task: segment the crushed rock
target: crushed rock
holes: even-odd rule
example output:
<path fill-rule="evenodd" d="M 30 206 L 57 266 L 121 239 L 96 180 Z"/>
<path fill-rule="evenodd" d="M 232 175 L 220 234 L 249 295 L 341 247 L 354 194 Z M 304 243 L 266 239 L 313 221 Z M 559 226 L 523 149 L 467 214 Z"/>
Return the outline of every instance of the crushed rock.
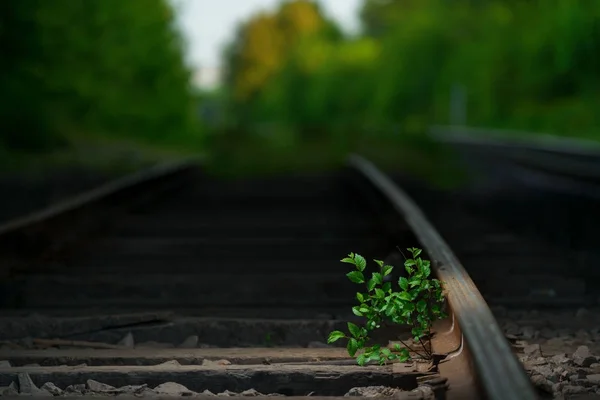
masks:
<path fill-rule="evenodd" d="M 366 387 L 355 387 L 350 389 L 344 396 L 347 397 L 389 397 L 393 396 L 400 391 L 399 389 L 383 386 L 370 386 Z"/>
<path fill-rule="evenodd" d="M 160 395 L 175 396 L 191 396 L 197 394 L 183 385 L 173 382 L 167 382 L 154 387 L 153 391 Z"/>
<path fill-rule="evenodd" d="M 135 347 L 135 343 L 133 335 L 131 332 L 128 332 L 118 343 L 118 345 L 124 346 L 128 348 L 133 348 Z"/>
<path fill-rule="evenodd" d="M 243 391 L 239 393 L 227 390 L 219 393 L 214 393 L 208 390 L 197 393 L 189 389 L 185 386 L 175 382 L 166 382 L 159 385 L 152 389 L 145 384 L 139 385 L 129 385 L 118 388 L 92 379 L 88 379 L 85 384 L 76 384 L 70 385 L 63 390 L 51 382 L 46 382 L 41 388 L 37 388 L 27 373 L 18 373 L 18 383 L 13 382 L 8 386 L 4 387 L 0 387 L 0 397 L 17 396 L 22 395 L 26 396 L 47 397 L 71 397 L 75 396 L 106 397 L 119 397 L 122 395 L 133 395 L 137 397 L 155 396 L 180 397 L 190 397 L 199 395 L 210 396 L 224 396 L 228 397 L 235 396 L 251 397 L 264 396 L 283 396 L 282 394 L 274 393 L 264 394 L 252 388 Z"/>
<path fill-rule="evenodd" d="M 343 397 L 393 397 L 404 391 L 401 389 L 384 386 L 369 386 L 367 387 L 355 387 L 349 390 Z M 424 385 L 420 385 L 415 389 L 409 392 L 420 396 L 418 397 L 423 400 L 434 400 L 437 398 L 434 386 L 426 384 Z"/>
<path fill-rule="evenodd" d="M 600 370 L 591 367 L 600 361 L 600 357 L 593 354 L 587 346 L 580 346 L 570 355 L 566 353 L 544 356 L 543 351 L 543 346 L 535 345 L 526 345 L 520 358 L 534 386 L 541 392 L 556 398 L 568 398 L 575 395 L 600 395 Z"/>
<path fill-rule="evenodd" d="M 194 348 L 198 347 L 199 339 L 198 335 L 193 335 L 188 337 L 177 347 L 182 348 Z"/>

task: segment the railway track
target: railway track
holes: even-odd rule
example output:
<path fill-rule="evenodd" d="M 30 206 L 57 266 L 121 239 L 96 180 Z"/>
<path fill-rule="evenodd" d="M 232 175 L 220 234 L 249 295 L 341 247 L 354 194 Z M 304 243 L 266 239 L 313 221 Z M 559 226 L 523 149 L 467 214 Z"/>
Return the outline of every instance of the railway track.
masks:
<path fill-rule="evenodd" d="M 352 156 L 345 170 L 327 175 L 248 181 L 219 181 L 206 176 L 196 167 L 186 164 L 157 168 L 97 190 L 30 217 L 0 227 L 2 315 L 0 319 L 0 382 L 4 395 L 62 395 L 179 396 L 183 395 L 308 396 L 319 397 L 389 395 L 409 399 L 424 399 L 434 395 L 452 399 L 536 399 L 532 384 L 481 294 L 451 249 L 406 194 L 368 161 Z M 347 321 L 361 321 L 351 313 L 356 289 L 346 278 L 347 267 L 335 261 L 353 251 L 368 258 L 397 260 L 396 248 L 422 246 L 446 288 L 450 317 L 436 324 L 431 348 L 444 359 L 437 366 L 403 363 L 385 366 L 356 366 L 344 348 L 324 345 L 328 332 L 345 327 Z M 407 335 L 402 327 L 386 327 L 376 338 L 384 343 Z"/>

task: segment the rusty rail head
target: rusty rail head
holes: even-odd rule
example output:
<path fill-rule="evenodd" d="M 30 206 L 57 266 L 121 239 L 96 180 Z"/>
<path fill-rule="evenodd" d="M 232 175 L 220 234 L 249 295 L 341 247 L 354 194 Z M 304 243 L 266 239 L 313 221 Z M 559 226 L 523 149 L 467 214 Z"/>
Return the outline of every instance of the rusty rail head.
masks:
<path fill-rule="evenodd" d="M 484 299 L 466 271 L 445 242 L 413 201 L 390 179 L 367 160 L 357 155 L 351 155 L 348 160 L 348 164 L 359 172 L 389 200 L 395 210 L 399 212 L 410 226 L 424 248 L 431 258 L 432 265 L 445 286 L 448 301 L 469 348 L 478 379 L 488 399 L 495 400 L 537 399 L 535 391 L 520 362 L 513 353 L 511 348 Z"/>

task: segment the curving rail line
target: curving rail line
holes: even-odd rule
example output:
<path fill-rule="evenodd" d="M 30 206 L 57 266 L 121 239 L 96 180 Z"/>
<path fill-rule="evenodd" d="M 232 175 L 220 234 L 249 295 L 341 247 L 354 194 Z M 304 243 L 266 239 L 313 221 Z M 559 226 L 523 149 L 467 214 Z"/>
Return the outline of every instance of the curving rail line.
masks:
<path fill-rule="evenodd" d="M 369 161 L 353 154 L 348 160 L 348 166 L 377 193 L 385 198 L 398 215 L 406 222 L 429 256 L 438 278 L 444 282 L 451 315 L 449 319 L 436 325 L 432 345 L 434 352 L 444 357 L 439 366 L 440 375 L 448 380 L 450 387 L 447 398 L 457 399 L 526 400 L 537 398 L 529 379 L 510 347 L 479 291 L 459 261 L 416 204 L 395 184 Z M 0 256 L 11 262 L 2 264 L 3 276 L 8 277 L 17 270 L 26 270 L 30 263 L 44 263 L 40 260 L 50 249 L 54 252 L 58 236 L 75 231 L 76 240 L 84 240 L 81 228 L 87 233 L 97 229 L 99 220 L 117 219 L 129 206 L 158 197 L 171 195 L 171 191 L 189 181 L 195 165 L 187 163 L 158 167 L 88 193 L 73 200 L 0 227 Z M 58 359 L 72 358 L 85 360 L 103 357 L 101 351 L 113 352 L 101 363 L 108 363 L 107 359 L 126 359 L 133 356 L 126 348 L 107 344 L 104 349 L 86 353 L 44 353 L 40 350 L 0 350 L 0 360 L 48 360 L 52 354 Z M 339 380 L 337 373 L 350 367 L 337 364 L 320 377 L 321 381 L 328 376 Z M 327 360 L 332 349 L 313 350 L 312 357 Z M 10 380 L 16 371 L 0 367 L 0 381 Z M 49 372 L 41 367 L 36 373 L 46 376 L 59 376 L 60 372 Z M 102 373 L 102 367 L 91 367 L 87 374 Z M 139 368 L 130 367 L 123 375 L 125 380 L 128 372 L 140 374 Z M 266 374 L 263 362 L 255 367 Z M 233 375 L 243 366 L 231 366 Z M 237 323 L 233 329 L 243 329 L 244 323 Z M 276 356 L 285 359 L 285 348 Z M 58 240 L 62 247 L 74 246 L 72 242 L 65 244 Z M 386 372 L 378 370 L 384 380 Z M 19 371 L 25 372 L 26 367 L 20 367 Z M 289 349 L 291 355 L 297 350 Z"/>
<path fill-rule="evenodd" d="M 384 193 L 393 206 L 404 218 L 411 227 L 430 257 L 439 278 L 444 284 L 447 291 L 447 298 L 452 311 L 453 324 L 451 326 L 452 333 L 458 341 L 459 351 L 466 352 L 473 363 L 473 372 L 489 399 L 536 399 L 535 392 L 522 366 L 513 353 L 501 330 L 476 286 L 444 240 L 440 236 L 421 211 L 405 193 L 369 161 L 359 156 L 351 156 L 348 163 L 359 171 L 379 190 Z"/>

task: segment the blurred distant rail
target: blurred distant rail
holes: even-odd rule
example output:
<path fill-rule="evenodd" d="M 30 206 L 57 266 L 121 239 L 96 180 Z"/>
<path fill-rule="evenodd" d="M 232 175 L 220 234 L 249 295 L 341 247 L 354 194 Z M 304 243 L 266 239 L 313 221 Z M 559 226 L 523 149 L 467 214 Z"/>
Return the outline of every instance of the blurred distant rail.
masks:
<path fill-rule="evenodd" d="M 600 145 L 592 141 L 516 132 L 459 127 L 436 126 L 431 129 L 431 135 L 435 140 L 447 143 L 460 155 L 472 178 L 470 187 L 461 189 L 460 203 L 478 218 L 484 217 L 521 237 L 520 246 L 528 256 L 505 264 L 533 277 L 537 269 L 544 275 L 533 280 L 525 279 L 539 294 L 546 292 L 560 304 L 561 292 L 572 298 L 571 302 L 592 306 L 597 305 L 600 299 L 600 288 L 592 283 L 600 278 L 600 249 L 597 237 L 597 223 L 600 219 Z M 526 245 L 529 240 L 524 238 L 534 238 L 541 247 Z M 468 267 L 469 263 L 464 256 L 458 255 Z M 469 271 L 477 282 L 476 273 L 469 267 Z M 557 278 L 552 283 L 551 274 Z"/>
<path fill-rule="evenodd" d="M 525 185 L 537 187 L 556 192 L 563 192 L 600 198 L 600 143 L 578 139 L 572 139 L 540 134 L 534 135 L 520 132 L 449 126 L 435 126 L 430 129 L 431 136 L 436 140 L 450 144 L 467 157 L 475 157 L 474 163 L 480 166 L 487 158 L 487 163 L 506 169 L 505 174 L 509 174 L 515 183 L 520 182 Z"/>

